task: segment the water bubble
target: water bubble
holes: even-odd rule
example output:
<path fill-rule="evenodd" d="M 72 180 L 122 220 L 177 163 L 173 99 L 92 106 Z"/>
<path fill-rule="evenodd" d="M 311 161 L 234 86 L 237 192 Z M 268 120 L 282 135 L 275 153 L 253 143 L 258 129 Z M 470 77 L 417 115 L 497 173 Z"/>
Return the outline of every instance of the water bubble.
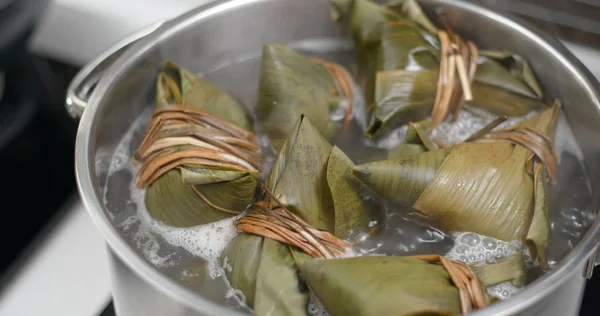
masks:
<path fill-rule="evenodd" d="M 456 253 L 461 254 L 465 254 L 469 252 L 469 247 L 467 245 L 461 244 L 455 248 Z"/>
<path fill-rule="evenodd" d="M 480 238 L 478 235 L 471 233 L 465 233 L 461 238 L 461 242 L 471 246 L 475 246 L 476 245 L 480 242 Z"/>
<path fill-rule="evenodd" d="M 484 238 L 482 242 L 484 247 L 489 250 L 494 250 L 497 246 L 497 242 L 494 240 L 490 238 Z"/>

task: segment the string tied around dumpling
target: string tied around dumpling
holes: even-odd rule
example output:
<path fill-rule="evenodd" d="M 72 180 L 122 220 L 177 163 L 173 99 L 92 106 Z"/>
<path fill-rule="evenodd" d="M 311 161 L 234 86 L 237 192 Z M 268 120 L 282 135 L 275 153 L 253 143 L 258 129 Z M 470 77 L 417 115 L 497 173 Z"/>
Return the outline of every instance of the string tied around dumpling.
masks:
<path fill-rule="evenodd" d="M 292 212 L 270 191 L 266 185 L 262 184 L 262 188 L 275 202 L 274 207 L 271 203 L 264 201 L 257 201 L 246 214 L 233 223 L 241 231 L 262 236 L 295 246 L 314 258 L 326 258 L 328 259 L 341 257 L 350 246 L 350 244 L 327 232 L 318 230 L 312 227 L 301 218 Z"/>
<path fill-rule="evenodd" d="M 471 85 L 475 76 L 479 55 L 479 51 L 476 45 L 471 41 L 465 41 L 459 36 L 453 33 L 450 27 L 445 23 L 447 31 L 441 30 L 437 31 L 438 37 L 440 41 L 440 67 L 436 95 L 431 115 L 434 128 L 444 121 L 453 110 L 454 120 L 456 120 L 466 101 L 471 101 L 473 97 L 471 89 Z"/>
<path fill-rule="evenodd" d="M 138 173 L 138 188 L 144 188 L 148 186 L 161 176 L 172 169 L 192 165 L 199 168 L 216 168 L 248 172 L 256 172 L 259 166 L 260 147 L 255 143 L 256 135 L 197 108 L 183 105 L 170 105 L 161 107 L 154 111 L 145 136 L 137 150 L 134 157 L 134 163 L 142 163 L 141 167 Z"/>
<path fill-rule="evenodd" d="M 489 305 L 489 300 L 485 288 L 477 277 L 477 275 L 465 264 L 461 262 L 445 258 L 444 256 L 435 254 L 428 255 L 415 255 L 410 257 L 433 263 L 440 263 L 447 272 L 451 280 L 458 289 L 460 300 L 462 313 L 465 314 L 470 312 L 475 309 L 479 309 Z"/>
<path fill-rule="evenodd" d="M 508 119 L 504 116 L 497 118 L 488 124 L 468 138 L 464 142 L 504 141 L 527 148 L 531 153 L 530 159 L 537 158 L 545 168 L 551 181 L 555 181 L 556 177 L 556 171 L 558 167 L 558 159 L 552 139 L 543 131 L 530 126 L 526 126 L 521 124 L 516 124 L 496 131 L 492 130 Z M 554 126 L 558 117 L 561 106 L 560 100 L 556 100 L 550 110 L 551 114 L 548 121 L 549 126 Z M 539 172 L 535 171 L 536 179 Z"/>
<path fill-rule="evenodd" d="M 339 96 L 341 100 L 345 100 L 347 104 L 346 107 L 346 111 L 344 121 L 344 126 L 348 127 L 352 117 L 352 112 L 353 108 L 355 83 L 353 78 L 346 68 L 339 64 L 321 59 L 317 57 L 311 57 L 311 60 L 323 66 L 331 75 L 337 88 L 331 93 Z"/>

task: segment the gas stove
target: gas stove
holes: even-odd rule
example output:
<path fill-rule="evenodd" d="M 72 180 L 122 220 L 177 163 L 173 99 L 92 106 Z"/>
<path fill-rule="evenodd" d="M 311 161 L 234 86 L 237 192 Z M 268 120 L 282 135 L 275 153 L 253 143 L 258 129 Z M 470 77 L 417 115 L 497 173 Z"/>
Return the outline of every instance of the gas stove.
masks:
<path fill-rule="evenodd" d="M 69 180 L 61 201 L 47 207 L 49 215 L 39 220 L 44 224 L 31 234 L 27 255 L 22 255 L 12 263 L 12 270 L 0 271 L 6 281 L 0 296 L 0 315 L 101 315 L 105 316 L 114 315 L 111 302 L 110 283 L 105 244 L 102 237 L 88 217 L 76 193 L 72 169 L 57 176 Z M 76 70 L 128 35 L 145 26 L 175 16 L 211 0 L 131 0 L 127 1 L 109 0 L 53 0 L 29 44 L 33 57 L 39 66 L 36 72 L 41 77 L 46 76 L 45 85 L 58 96 L 64 95 L 65 83 L 72 77 Z M 585 64 L 596 77 L 600 78 L 600 39 L 600 22 L 596 22 L 600 16 L 600 8 L 593 4 L 599 1 L 585 0 L 566 0 L 561 2 L 576 3 L 574 10 L 558 6 L 558 0 L 547 6 L 540 0 L 481 0 L 475 1 L 498 10 L 516 13 L 556 36 Z M 581 315 L 596 315 L 592 309 L 596 309 L 597 303 L 591 294 L 600 293 L 600 272 L 588 284 L 582 308 Z M 73 140 L 71 131 L 60 152 L 67 153 L 72 166 Z M 53 110 L 53 119 L 65 126 L 76 124 L 57 119 L 57 110 Z M 63 99 L 56 97 L 60 102 L 61 112 Z"/>

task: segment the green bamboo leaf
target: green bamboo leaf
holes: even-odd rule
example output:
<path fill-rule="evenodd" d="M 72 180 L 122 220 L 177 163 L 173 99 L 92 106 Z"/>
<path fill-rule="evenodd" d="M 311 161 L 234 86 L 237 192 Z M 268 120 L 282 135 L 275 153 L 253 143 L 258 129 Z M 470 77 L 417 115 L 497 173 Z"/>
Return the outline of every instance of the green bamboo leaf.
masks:
<path fill-rule="evenodd" d="M 477 82 L 499 88 L 506 91 L 517 94 L 522 96 L 539 100 L 540 96 L 528 86 L 528 84 L 519 77 L 514 75 L 509 68 L 494 59 L 483 56 L 478 64 L 474 80 Z"/>
<path fill-rule="evenodd" d="M 476 112 L 479 110 L 485 110 L 495 116 L 506 115 L 510 117 L 516 117 L 523 116 L 529 112 L 542 109 L 547 107 L 545 104 L 538 100 L 522 96 L 478 82 L 474 82 L 472 88 L 473 100 L 468 102 L 465 108 Z"/>
<path fill-rule="evenodd" d="M 513 76 L 521 79 L 536 95 L 539 99 L 543 97 L 543 93 L 528 62 L 521 56 L 508 51 L 498 51 L 484 50 L 480 51 L 480 55 L 485 57 L 492 58 L 500 62 L 508 68 Z"/>
<path fill-rule="evenodd" d="M 526 163 L 530 152 L 523 147 L 504 142 L 493 142 L 489 143 L 468 143 L 455 146 L 440 167 L 437 173 L 414 204 L 413 207 L 427 215 L 436 222 L 439 228 L 449 231 L 469 231 L 507 241 L 520 239 L 526 231 L 533 202 L 532 193 L 533 185 L 531 177 L 527 174 Z"/>
<path fill-rule="evenodd" d="M 412 121 L 419 121 L 427 118 L 432 109 L 437 89 L 438 70 L 407 71 L 394 70 L 392 71 L 382 71 L 378 73 L 375 88 L 375 99 L 371 109 L 370 123 L 367 130 L 367 136 L 376 138 L 397 127 Z M 506 115 L 512 117 L 519 117 L 536 110 L 547 108 L 547 106 L 539 100 L 513 93 L 508 90 L 475 81 L 472 86 L 473 100 L 468 102 L 466 108 L 476 113 L 484 110 L 483 116 L 497 116 Z"/>
<path fill-rule="evenodd" d="M 511 117 L 516 117 L 523 116 L 530 112 L 542 109 L 547 107 L 545 104 L 538 100 L 525 97 L 500 89 L 484 84 L 478 82 L 474 82 L 472 88 L 473 100 L 469 101 L 465 106 L 466 109 L 482 117 L 493 117 L 505 115 Z M 482 113 L 482 110 L 487 111 Z"/>
<path fill-rule="evenodd" d="M 547 267 L 546 251 L 549 237 L 549 225 L 550 221 L 548 213 L 549 203 L 548 191 L 549 189 L 549 179 L 548 168 L 541 165 L 539 173 L 534 173 L 534 200 L 534 208 L 530 226 L 525 239 L 525 243 L 529 250 L 532 257 L 536 258 L 537 263 L 543 267 Z M 555 125 L 558 114 L 558 106 L 547 109 L 523 122 L 522 125 L 532 128 L 540 132 L 553 142 L 555 137 Z M 534 170 L 538 165 L 534 165 Z"/>
<path fill-rule="evenodd" d="M 436 34 L 437 28 L 425 14 L 420 6 L 417 1 L 413 0 L 394 0 L 388 2 L 388 7 L 392 10 L 399 12 L 410 20 L 415 22 L 421 27 L 431 34 Z"/>
<path fill-rule="evenodd" d="M 400 158 L 418 154 L 428 151 L 424 145 L 414 144 L 402 143 L 397 145 L 388 152 L 387 160 L 395 160 Z"/>
<path fill-rule="evenodd" d="M 304 278 L 332 316 L 344 315 L 460 315 L 460 302 L 458 290 L 453 286 L 448 274 L 441 265 L 431 264 L 418 259 L 403 257 L 366 256 L 343 259 L 319 260 L 307 260 L 298 265 Z"/>
<path fill-rule="evenodd" d="M 288 246 L 279 242 L 269 239 L 264 239 L 261 261 L 257 272 L 256 285 L 256 290 L 254 304 L 254 315 L 295 315 L 302 316 L 306 315 L 309 296 L 307 286 L 300 280 L 298 269 Z"/>
<path fill-rule="evenodd" d="M 365 0 L 330 0 L 330 10 L 333 21 L 339 24 L 344 28 L 350 31 L 354 40 L 362 46 L 366 46 L 378 43 L 382 34 L 388 27 L 388 22 L 392 20 L 398 20 L 402 18 L 398 13 L 371 1 Z"/>
<path fill-rule="evenodd" d="M 260 84 L 258 102 L 256 111 L 258 120 L 274 146 L 277 150 L 283 141 L 292 131 L 298 117 L 302 114 L 309 118 L 317 130 L 329 137 L 333 134 L 340 123 L 330 119 L 331 112 L 339 106 L 339 97 L 331 94 L 336 87 L 335 82 L 329 71 L 319 64 L 285 46 L 277 44 L 264 45 L 260 76 Z"/>
<path fill-rule="evenodd" d="M 397 70 L 404 69 L 408 70 L 439 69 L 438 54 L 437 50 L 427 41 L 419 30 L 411 23 L 403 21 L 390 23 L 397 23 L 387 28 L 386 32 L 383 33 L 380 40 L 380 46 L 378 51 L 377 68 L 378 71 L 389 70 Z"/>
<path fill-rule="evenodd" d="M 368 137 L 374 138 L 386 133 L 399 126 L 407 123 L 411 121 L 418 121 L 426 118 L 431 111 L 435 97 L 438 71 L 427 70 L 417 71 L 401 71 L 391 71 L 379 72 L 377 75 L 375 101 L 369 126 L 366 133 Z"/>
<path fill-rule="evenodd" d="M 471 269 L 477 276 L 480 281 L 487 287 L 509 281 L 516 287 L 520 287 L 524 285 L 525 279 L 525 264 L 522 253 L 518 252 L 508 257 L 504 258 L 499 262 L 491 264 L 483 264 L 471 265 Z"/>
<path fill-rule="evenodd" d="M 346 238 L 351 231 L 355 228 L 366 228 L 370 220 L 368 214 L 369 206 L 363 197 L 366 187 L 352 175 L 353 162 L 337 147 L 334 147 L 329 157 L 327 168 L 327 181 L 333 200 L 333 204 L 335 211 L 335 226 L 333 234 L 340 238 Z"/>
<path fill-rule="evenodd" d="M 430 120 L 425 120 L 414 123 L 409 121 L 405 138 L 405 142 L 397 145 L 389 151 L 387 160 L 394 160 L 399 158 L 434 150 L 438 150 L 439 146 L 431 140 L 430 136 L 432 129 L 432 124 Z"/>
<path fill-rule="evenodd" d="M 184 227 L 194 226 L 224 219 L 236 215 L 219 210 L 208 204 L 194 190 L 191 186 L 184 183 L 179 169 L 173 169 L 162 176 L 148 187 L 145 200 L 147 210 L 154 219 L 160 221 L 169 226 Z M 241 212 L 252 202 L 257 181 L 249 174 L 235 180 L 201 185 L 194 187 L 214 205 L 236 211 Z"/>
<path fill-rule="evenodd" d="M 333 232 L 335 219 L 333 203 L 327 180 L 327 164 L 332 147 L 328 142 L 317 130 L 306 117 L 300 116 L 292 132 L 285 141 L 271 172 L 267 185 L 292 212 L 299 216 L 309 224 L 317 229 Z"/>
<path fill-rule="evenodd" d="M 234 170 L 230 170 L 202 168 L 194 168 L 184 167 L 180 168 L 182 180 L 184 184 L 191 185 L 198 185 L 222 182 L 231 181 L 239 179 L 250 174 L 249 172 L 240 171 Z M 251 175 L 256 177 L 256 173 L 252 173 Z"/>
<path fill-rule="evenodd" d="M 299 279 L 296 264 L 288 246 L 273 240 L 254 235 L 242 233 L 232 240 L 222 254 L 220 260 L 229 281 L 232 287 L 241 291 L 245 296 L 247 305 L 254 308 L 254 315 L 305 315 L 308 298 L 308 293 L 306 287 Z"/>
<path fill-rule="evenodd" d="M 534 206 L 533 215 L 530 226 L 525 239 L 527 246 L 532 257 L 535 258 L 538 264 L 543 267 L 547 267 L 546 250 L 548 244 L 549 230 L 549 223 L 550 221 L 548 213 L 549 201 L 547 191 L 548 193 L 548 176 L 546 168 L 541 168 L 540 173 L 538 175 L 538 180 L 535 184 L 534 190 Z"/>
<path fill-rule="evenodd" d="M 261 262 L 263 250 L 263 242 L 264 238 L 256 235 L 242 233 L 231 240 L 221 255 L 220 262 L 232 287 L 241 291 L 244 295 L 248 306 L 253 307 L 254 305 L 256 289 L 256 281 L 260 262 Z"/>
<path fill-rule="evenodd" d="M 393 160 L 380 161 L 356 166 L 353 169 L 353 174 L 366 185 L 378 194 L 399 204 L 409 206 L 415 203 L 425 189 L 427 185 L 434 177 L 436 173 L 452 149 L 440 149 L 442 150 L 430 151 Z"/>
<path fill-rule="evenodd" d="M 433 142 L 429 136 L 432 131 L 432 123 L 429 119 L 417 122 L 409 122 L 406 135 L 405 136 L 405 142 L 411 144 L 420 144 L 424 145 L 427 150 L 431 151 L 440 149 L 438 145 L 434 142 Z"/>
<path fill-rule="evenodd" d="M 367 104 L 377 103 L 376 93 L 381 96 L 381 92 L 377 92 L 377 72 L 387 70 L 412 70 L 435 69 L 439 68 L 436 50 L 425 37 L 425 32 L 414 22 L 401 15 L 402 5 L 397 5 L 392 8 L 380 5 L 371 1 L 363 0 L 346 1 L 342 0 L 331 1 L 332 18 L 350 33 L 356 45 L 356 59 L 358 66 L 358 80 L 363 89 Z M 385 123 L 385 118 L 393 111 L 392 107 L 401 105 L 396 103 L 374 114 L 381 105 L 371 106 L 366 122 L 362 122 L 363 126 L 369 125 L 368 135 L 374 135 L 381 124 Z M 405 122 L 426 118 L 420 113 L 414 114 L 409 114 Z M 430 108 L 425 112 L 429 113 L 435 96 L 436 78 L 433 87 L 433 96 L 430 103 L 423 106 Z M 417 16 L 413 7 L 412 13 L 412 17 Z M 403 97 L 411 93 L 404 91 Z M 413 115 L 417 115 L 417 119 L 412 118 Z"/>
<path fill-rule="evenodd" d="M 178 104 L 196 107 L 206 111 L 209 113 L 234 124 L 241 128 L 252 131 L 252 122 L 247 108 L 232 96 L 220 90 L 205 80 L 176 65 L 171 62 L 167 62 L 158 76 L 157 83 L 157 92 L 156 99 L 157 107 L 161 107 L 169 105 Z"/>

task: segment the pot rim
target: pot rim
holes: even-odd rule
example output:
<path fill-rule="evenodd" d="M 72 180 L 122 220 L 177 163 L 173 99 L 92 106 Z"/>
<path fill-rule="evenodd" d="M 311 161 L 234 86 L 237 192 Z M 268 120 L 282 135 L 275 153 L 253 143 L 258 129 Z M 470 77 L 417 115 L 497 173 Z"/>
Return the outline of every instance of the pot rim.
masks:
<path fill-rule="evenodd" d="M 208 300 L 186 288 L 161 273 L 134 251 L 120 236 L 105 213 L 98 186 L 93 176 L 95 163 L 92 159 L 96 140 L 91 138 L 93 127 L 98 128 L 94 119 L 99 106 L 105 95 L 125 73 L 128 69 L 164 40 L 199 21 L 229 10 L 252 4 L 276 0 L 218 0 L 191 10 L 163 24 L 148 36 L 140 40 L 124 53 L 106 72 L 97 85 L 82 116 L 78 129 L 75 152 L 76 179 L 79 191 L 86 209 L 95 224 L 102 233 L 112 252 L 133 271 L 146 282 L 163 293 L 179 301 L 194 311 L 219 315 L 243 315 L 239 312 Z M 469 313 L 474 316 L 489 315 L 512 315 L 538 302 L 551 292 L 564 283 L 571 272 L 581 268 L 600 243 L 600 222 L 596 219 L 579 243 L 552 270 L 525 287 L 521 292 L 510 299 L 496 303 L 482 310 Z M 598 112 L 600 112 L 600 85 L 593 75 L 558 40 L 525 23 L 514 21 L 508 17 L 475 4 L 452 0 L 424 0 L 450 5 L 458 9 L 485 16 L 509 27 L 550 52 L 565 67 L 576 76 L 585 92 L 590 96 Z"/>

